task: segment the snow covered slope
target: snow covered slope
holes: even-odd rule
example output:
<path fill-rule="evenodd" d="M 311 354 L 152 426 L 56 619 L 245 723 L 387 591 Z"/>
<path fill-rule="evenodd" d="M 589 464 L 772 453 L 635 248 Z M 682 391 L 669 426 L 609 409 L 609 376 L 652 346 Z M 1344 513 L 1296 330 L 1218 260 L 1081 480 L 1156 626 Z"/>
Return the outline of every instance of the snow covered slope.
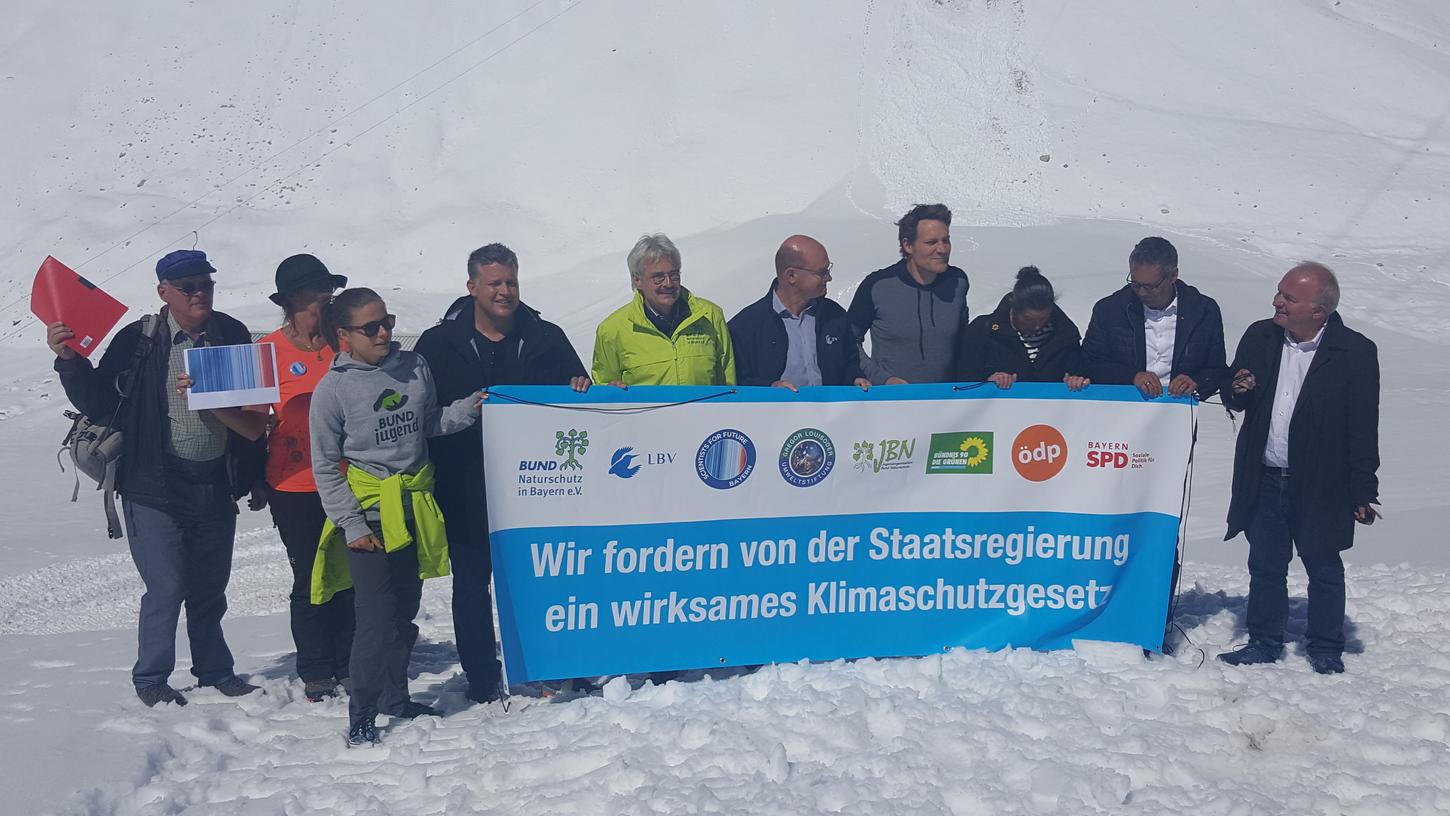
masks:
<path fill-rule="evenodd" d="M 0 438 L 8 467 L 0 580 L 0 782 L 25 811 L 147 812 L 416 811 L 696 811 L 1029 812 L 1063 810 L 1422 813 L 1448 809 L 1446 671 L 1450 665 L 1446 399 L 1450 377 L 1450 8 L 1438 0 L 1222 0 L 1216 3 L 1041 0 L 742 0 L 726 4 L 567 0 L 207 4 L 150 0 L 81 4 L 39 1 L 8 6 L 0 33 L 0 282 Z M 67 505 L 68 478 L 50 469 L 64 402 L 27 304 L 30 276 L 47 253 L 73 264 L 138 310 L 154 302 L 152 263 L 196 232 L 220 268 L 218 306 L 263 329 L 278 320 L 266 297 L 279 258 L 309 250 L 355 282 L 383 289 L 408 330 L 425 328 L 462 288 L 466 253 L 489 240 L 509 243 L 522 257 L 524 296 L 588 350 L 594 325 L 628 295 L 623 255 L 640 232 L 666 230 L 684 250 L 686 284 L 732 311 L 760 295 L 779 239 L 800 230 L 822 238 L 837 265 L 833 296 L 846 301 L 862 276 L 895 258 L 893 219 L 912 202 L 943 199 L 957 211 L 955 262 L 972 275 L 972 310 L 990 309 L 1022 263 L 1040 264 L 1075 317 L 1122 282 L 1128 249 L 1147 233 L 1178 243 L 1184 277 L 1221 301 L 1230 338 L 1267 312 L 1274 281 L 1295 259 L 1317 257 L 1340 271 L 1345 319 L 1379 342 L 1384 373 L 1382 485 L 1388 516 L 1351 550 L 1350 615 L 1363 648 L 1342 679 L 1311 678 L 1300 660 L 1258 674 L 1198 665 L 1198 653 L 1144 664 L 1092 647 L 1075 654 L 956 654 L 927 660 L 776 669 L 751 677 L 494 713 L 473 709 L 401 729 L 382 754 L 339 755 L 339 711 L 303 704 L 289 673 L 281 551 L 261 516 L 245 516 L 229 619 L 241 666 L 267 677 L 268 696 L 240 703 L 203 699 L 183 712 L 141 710 L 125 685 L 138 587 L 124 551 L 104 539 L 94 501 Z M 1203 411 L 1190 533 L 1185 627 L 1210 656 L 1241 638 L 1243 541 L 1221 543 L 1233 427 L 1213 406 Z M 430 587 L 417 689 L 458 710 L 444 587 Z"/>

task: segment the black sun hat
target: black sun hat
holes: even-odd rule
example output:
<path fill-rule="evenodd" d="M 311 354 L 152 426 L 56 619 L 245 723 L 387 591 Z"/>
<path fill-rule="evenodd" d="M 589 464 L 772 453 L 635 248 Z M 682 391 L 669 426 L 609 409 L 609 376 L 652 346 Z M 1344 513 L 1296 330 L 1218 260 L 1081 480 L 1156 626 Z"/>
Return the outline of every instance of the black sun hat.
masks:
<path fill-rule="evenodd" d="M 308 288 L 332 290 L 345 287 L 347 283 L 347 277 L 332 274 L 320 260 L 311 254 L 297 254 L 287 258 L 277 267 L 275 282 L 278 291 L 268 297 L 273 302 L 286 308 L 286 295 Z"/>

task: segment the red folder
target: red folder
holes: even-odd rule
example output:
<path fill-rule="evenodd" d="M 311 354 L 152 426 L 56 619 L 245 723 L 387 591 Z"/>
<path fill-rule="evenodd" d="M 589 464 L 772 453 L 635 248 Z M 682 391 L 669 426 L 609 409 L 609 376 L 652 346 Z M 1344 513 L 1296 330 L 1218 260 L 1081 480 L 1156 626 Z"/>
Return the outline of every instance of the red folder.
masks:
<path fill-rule="evenodd" d="M 54 258 L 48 256 L 39 269 L 33 283 L 31 297 L 31 312 L 47 325 L 57 322 L 65 323 L 76 335 L 65 344 L 82 356 L 89 357 L 126 313 L 126 306 Z"/>

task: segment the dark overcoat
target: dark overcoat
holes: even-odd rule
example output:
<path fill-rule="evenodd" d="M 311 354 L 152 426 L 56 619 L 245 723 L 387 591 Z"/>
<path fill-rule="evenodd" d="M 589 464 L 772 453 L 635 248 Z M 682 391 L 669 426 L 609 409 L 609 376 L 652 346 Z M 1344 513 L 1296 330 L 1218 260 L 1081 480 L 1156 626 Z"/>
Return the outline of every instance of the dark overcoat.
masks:
<path fill-rule="evenodd" d="M 1301 552 L 1312 548 L 1348 549 L 1353 543 L 1355 509 L 1377 500 L 1379 384 L 1379 370 L 1376 345 L 1361 334 L 1345 326 L 1337 313 L 1331 314 L 1296 403 L 1289 430 L 1288 487 L 1294 539 Z M 1231 370 L 1248 369 L 1256 379 L 1255 389 L 1238 396 L 1226 384 L 1222 395 L 1226 405 L 1245 414 L 1237 439 L 1231 501 L 1227 519 L 1227 541 L 1246 529 L 1259 492 L 1263 456 L 1269 431 L 1285 332 L 1271 320 L 1262 320 L 1249 326 L 1238 347 Z"/>

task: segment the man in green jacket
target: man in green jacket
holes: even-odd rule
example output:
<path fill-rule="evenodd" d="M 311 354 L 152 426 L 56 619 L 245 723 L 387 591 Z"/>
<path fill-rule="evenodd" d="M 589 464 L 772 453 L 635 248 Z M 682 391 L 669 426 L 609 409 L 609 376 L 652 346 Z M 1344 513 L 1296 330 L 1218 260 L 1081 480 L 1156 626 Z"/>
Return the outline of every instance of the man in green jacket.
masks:
<path fill-rule="evenodd" d="M 608 316 L 597 328 L 592 370 L 593 381 L 622 387 L 632 385 L 734 385 L 736 381 L 733 350 L 724 314 L 718 305 L 694 295 L 681 285 L 681 261 L 679 251 L 665 234 L 644 235 L 630 252 L 627 261 L 636 294 L 630 303 Z"/>

